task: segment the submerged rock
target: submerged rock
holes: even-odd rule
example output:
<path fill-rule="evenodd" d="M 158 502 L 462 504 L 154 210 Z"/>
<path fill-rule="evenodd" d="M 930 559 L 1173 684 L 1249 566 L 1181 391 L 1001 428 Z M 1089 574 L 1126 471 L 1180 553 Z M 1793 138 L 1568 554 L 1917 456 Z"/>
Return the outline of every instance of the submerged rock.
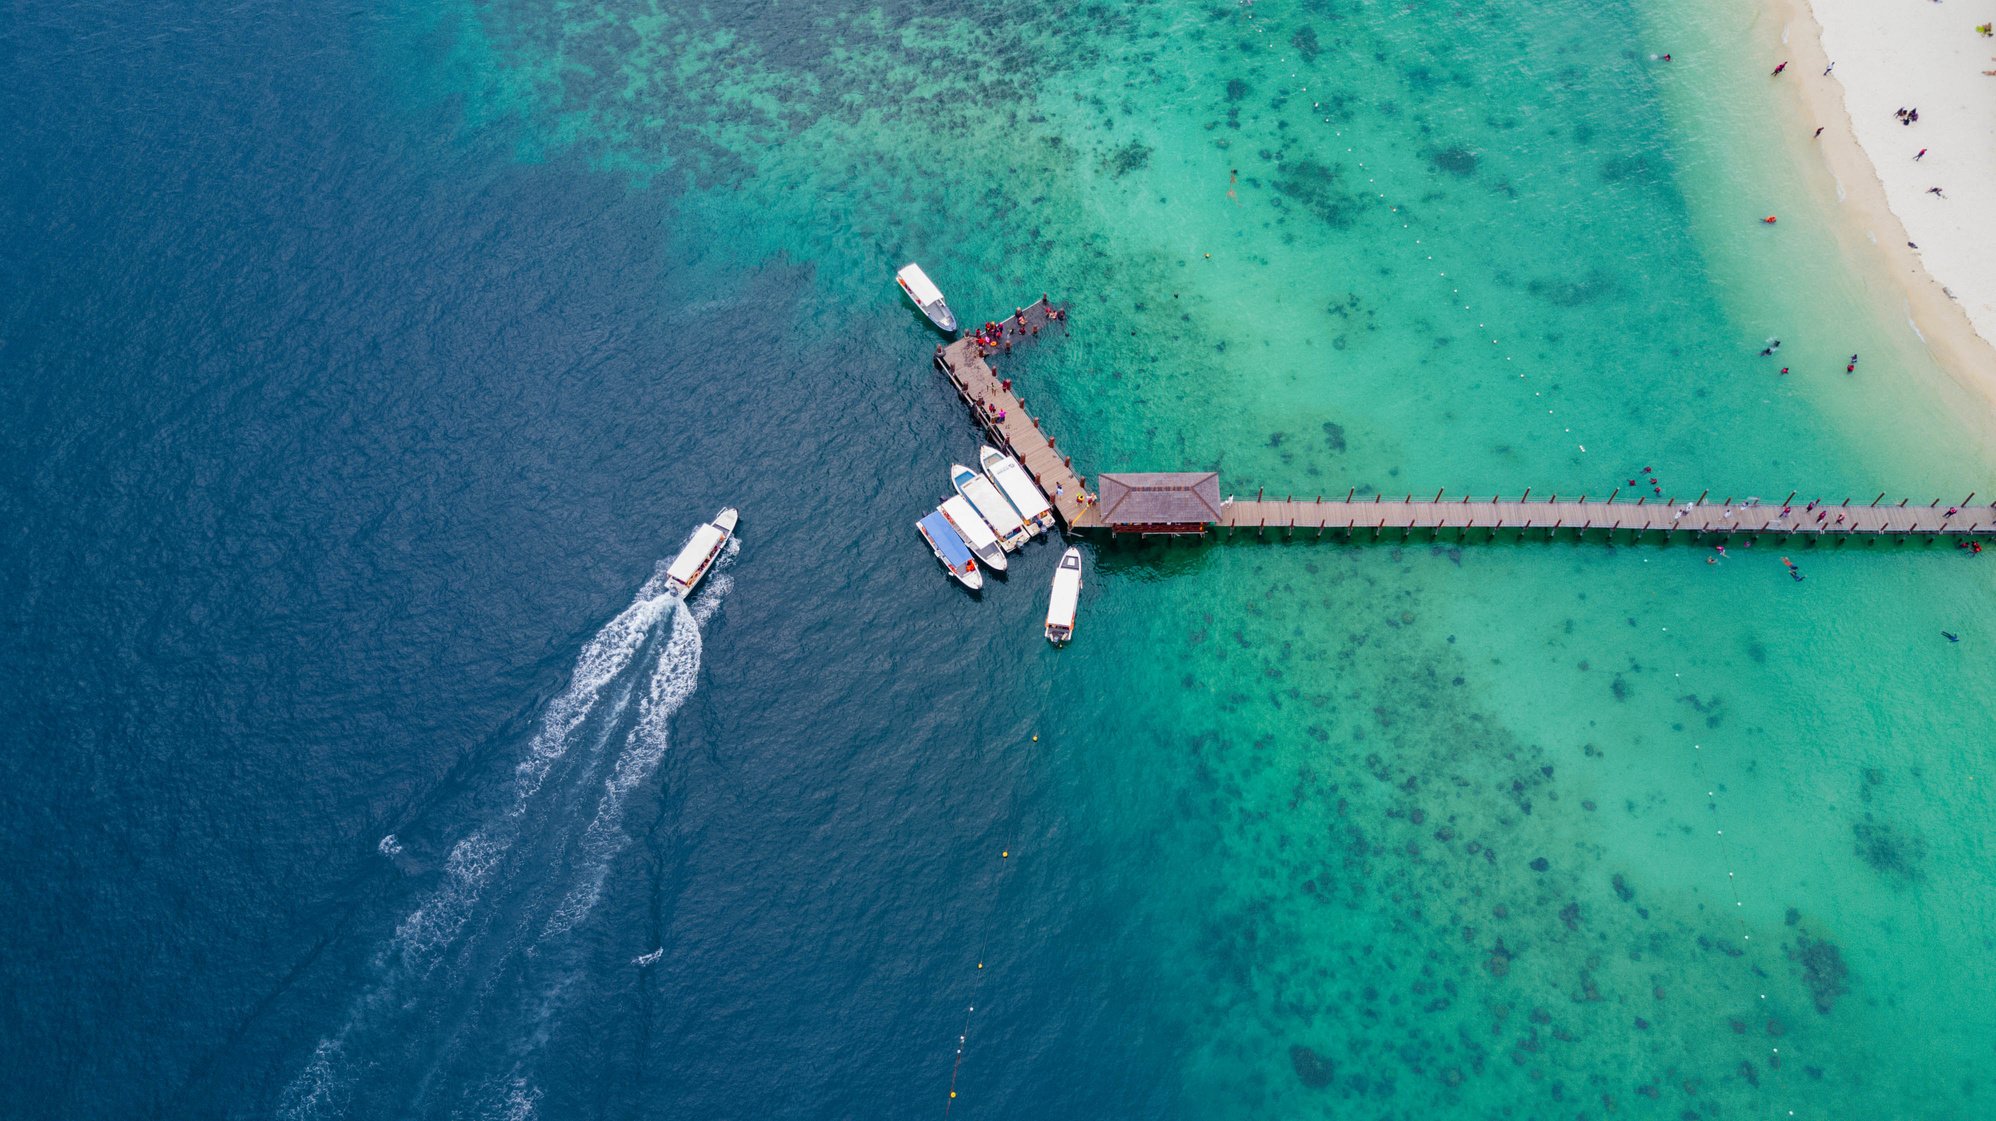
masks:
<path fill-rule="evenodd" d="M 1837 998 L 1847 991 L 1846 983 L 1848 971 L 1839 951 L 1834 945 L 1824 940 L 1813 940 L 1805 937 L 1800 940 L 1788 956 L 1802 967 L 1804 981 L 1819 1013 L 1827 1014 L 1831 1011 Z"/>
<path fill-rule="evenodd" d="M 1297 1044 L 1290 1047 L 1291 1063 L 1299 1079 L 1305 1086 L 1315 1089 L 1327 1088 L 1336 1077 L 1333 1063 L 1305 1045 Z"/>

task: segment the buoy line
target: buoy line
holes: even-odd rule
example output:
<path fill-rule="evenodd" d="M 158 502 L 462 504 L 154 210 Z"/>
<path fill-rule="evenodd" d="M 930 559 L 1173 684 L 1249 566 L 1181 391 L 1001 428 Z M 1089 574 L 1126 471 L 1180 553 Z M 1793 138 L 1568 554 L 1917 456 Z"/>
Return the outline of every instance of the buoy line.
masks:
<path fill-rule="evenodd" d="M 995 906 L 985 919 L 975 962 L 971 1001 L 966 1005 L 963 1024 L 957 1039 L 943 1117 L 947 1121 L 958 1097 L 957 1087 L 965 1056 L 971 1021 L 974 1015 L 979 992 L 983 981 Z M 1043 715 L 1054 685 L 1054 676 L 1050 672 L 1042 688 L 1041 697 L 1031 711 Z M 992 884 L 991 892 L 994 900 L 1003 884 L 1002 869 L 1008 865 L 1013 845 L 1008 843 L 1000 850 L 1001 877 Z M 1037 746 L 1041 736 L 1036 732 L 1032 732 L 1027 747 Z"/>

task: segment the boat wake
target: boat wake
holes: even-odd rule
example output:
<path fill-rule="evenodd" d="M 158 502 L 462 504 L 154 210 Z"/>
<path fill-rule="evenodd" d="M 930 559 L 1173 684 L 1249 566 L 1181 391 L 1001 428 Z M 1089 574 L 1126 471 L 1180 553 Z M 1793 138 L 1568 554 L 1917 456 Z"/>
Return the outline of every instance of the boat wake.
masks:
<path fill-rule="evenodd" d="M 662 563 L 632 602 L 583 646 L 564 690 L 549 702 L 513 771 L 510 795 L 450 847 L 437 884 L 405 915 L 369 962 L 370 979 L 348 1006 L 339 1028 L 323 1037 L 279 1099 L 279 1116 L 297 1121 L 375 1112 L 357 1099 L 398 1082 L 418 1088 L 396 1096 L 400 1112 L 423 1099 L 434 1081 L 441 1095 L 474 1083 L 440 1075 L 498 1036 L 507 1042 L 492 1056 L 515 1071 L 496 1081 L 484 1112 L 531 1117 L 538 1092 L 518 1072 L 538 1052 L 576 972 L 575 955 L 556 952 L 598 906 L 615 859 L 630 843 L 622 825 L 629 797 L 652 777 L 669 746 L 668 723 L 697 689 L 704 628 L 733 586 L 731 576 L 716 570 L 690 606 L 667 587 Z M 732 541 L 715 564 L 723 568 L 740 548 Z M 630 672 L 650 653 L 650 674 Z"/>

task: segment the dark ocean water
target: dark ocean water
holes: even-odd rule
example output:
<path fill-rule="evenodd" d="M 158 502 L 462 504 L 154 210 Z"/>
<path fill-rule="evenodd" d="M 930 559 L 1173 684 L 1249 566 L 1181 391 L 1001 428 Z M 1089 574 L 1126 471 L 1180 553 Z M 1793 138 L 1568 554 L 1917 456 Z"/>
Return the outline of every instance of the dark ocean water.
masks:
<path fill-rule="evenodd" d="M 0 193 L 0 523 L 4 523 L 5 896 L 17 903 L 0 980 L 9 995 L 1 1076 L 14 1117 L 500 1115 L 538 1099 L 546 1116 L 847 1116 L 906 1112 L 941 1099 L 980 944 L 1028 965 L 978 1030 L 1018 1070 L 1017 1109 L 1044 1093 L 1103 1107 L 1153 1091 L 1112 1057 L 1142 1053 L 1146 1033 L 1113 1027 L 1115 947 L 1069 937 L 1099 902 L 1042 867 L 1007 876 L 999 851 L 1057 830 L 1021 700 L 1043 651 L 1014 642 L 1007 663 L 966 666 L 959 632 L 974 609 L 914 547 L 909 524 L 943 476 L 930 447 L 965 423 L 942 393 L 854 401 L 831 366 L 870 359 L 921 379 L 927 342 L 905 308 L 883 299 L 828 352 L 808 263 L 735 258 L 665 234 L 676 200 L 561 157 L 521 164 L 503 130 L 473 131 L 451 106 L 409 112 L 381 45 L 425 41 L 390 12 L 325 5 L 262 9 L 96 5 L 17 9 L 5 30 L 5 191 Z M 512 817 L 513 769 L 585 647 L 698 522 L 725 503 L 744 510 L 743 549 L 703 631 L 701 663 L 658 770 L 631 791 L 600 903 L 564 937 L 544 930 L 561 900 L 591 873 L 584 837 L 638 710 L 605 719 L 621 691 L 642 697 L 671 621 L 654 631 L 523 816 Z M 495 862 L 463 928 L 430 955 L 410 949 L 409 916 L 450 905 L 452 848 L 483 828 Z M 1095 1049 L 1048 1048 L 1049 1016 Z M 1021 595 L 1001 608 L 1024 635 L 1036 606 Z M 328 1039 L 343 1053 L 321 1079 L 310 1066 Z"/>
<path fill-rule="evenodd" d="M 0 884 L 16 912 L 0 948 L 0 1082 L 17 1117 L 1218 1117 L 1939 1115 L 1987 1113 L 1989 940 L 1987 575 L 1940 550 L 1805 554 L 1805 586 L 1767 555 L 1664 549 L 1092 545 L 1080 640 L 1058 653 L 1037 638 L 1055 545 L 1037 542 L 979 599 L 949 584 L 910 529 L 976 440 L 926 359 L 935 339 L 886 278 L 920 258 L 973 321 L 1050 290 L 1075 301 L 1074 330 L 1009 365 L 1085 469 L 1221 467 L 1231 486 L 1600 490 L 1653 461 L 1681 491 L 1975 487 L 1990 467 L 1976 427 L 1822 234 L 1739 74 L 1753 28 L 1725 4 L 912 6 L 439 3 L 405 9 L 309 2 L 282 8 L 19 7 L 0 27 L 0 707 Z M 741 546 L 686 608 L 656 596 L 656 566 L 721 505 L 742 510 Z M 1750 355 L 1774 331 L 1802 371 L 1861 347 L 1873 378 L 1769 380 Z M 1712 219 L 1747 179 L 1783 213 L 1781 244 Z"/>

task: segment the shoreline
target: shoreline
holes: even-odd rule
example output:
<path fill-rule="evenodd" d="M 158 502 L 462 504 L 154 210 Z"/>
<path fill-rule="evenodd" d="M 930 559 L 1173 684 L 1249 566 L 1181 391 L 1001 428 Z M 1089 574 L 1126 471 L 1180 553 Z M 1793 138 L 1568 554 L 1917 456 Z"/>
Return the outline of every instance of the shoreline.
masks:
<path fill-rule="evenodd" d="M 1799 143 L 1815 146 L 1817 156 L 1797 163 L 1824 171 L 1835 211 L 1841 216 L 1833 235 L 1860 268 L 1879 267 L 1900 295 L 1902 318 L 1951 380 L 1996 412 L 1996 255 L 1982 253 L 1971 221 L 1996 200 L 1996 158 L 1976 114 L 1996 119 L 1996 110 L 1971 107 L 1975 97 L 1996 98 L 1996 78 L 1969 67 L 1983 44 L 1996 56 L 1996 41 L 1978 38 L 1972 28 L 1982 17 L 1969 9 L 1921 4 L 1885 14 L 1865 7 L 1867 0 L 1762 0 L 1762 11 L 1775 25 L 1792 96 L 1780 99 L 1797 113 Z M 1930 95 L 1933 112 L 1910 129 L 1895 123 L 1889 89 L 1923 60 L 1907 54 L 1907 42 L 1868 38 L 1875 26 L 1899 17 L 1959 25 L 1960 59 L 1934 65 L 1932 71 L 1962 70 L 1900 84 Z M 1881 165 L 1887 143 L 1902 138 L 1888 129 L 1903 131 L 1911 149 L 1940 147 L 1921 164 Z M 1832 46 L 1849 48 L 1855 40 L 1868 40 L 1872 49 L 1844 51 L 1828 77 Z M 1950 192 L 1947 200 L 1925 199 L 1926 177 Z M 1821 138 L 1809 139 L 1815 125 L 1823 128 Z"/>

